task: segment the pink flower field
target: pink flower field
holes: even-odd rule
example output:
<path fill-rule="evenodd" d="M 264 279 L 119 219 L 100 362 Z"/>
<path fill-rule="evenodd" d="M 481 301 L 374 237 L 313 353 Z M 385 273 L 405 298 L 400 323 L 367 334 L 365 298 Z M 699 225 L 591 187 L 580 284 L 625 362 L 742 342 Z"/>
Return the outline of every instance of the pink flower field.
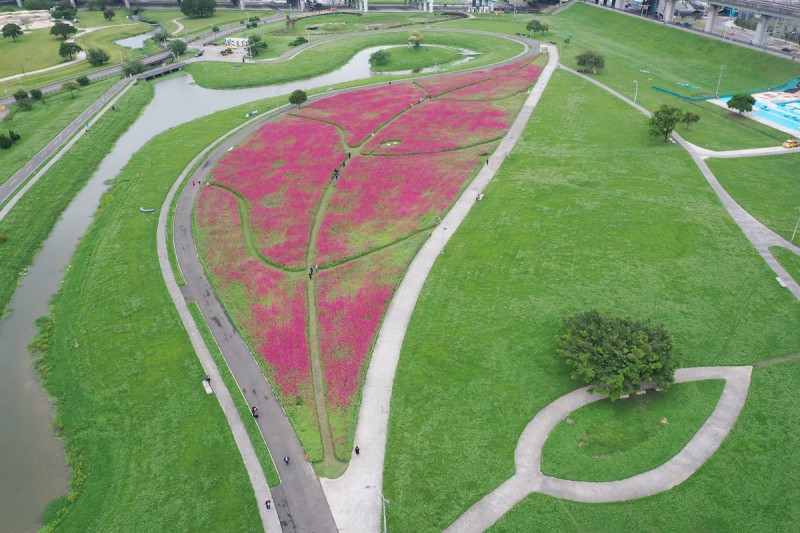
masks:
<path fill-rule="evenodd" d="M 526 59 L 497 69 L 420 81 L 434 96 L 418 103 L 426 92 L 414 83 L 401 83 L 326 98 L 260 127 L 251 138 L 223 157 L 213 171 L 214 184 L 200 190 L 196 212 L 197 246 L 220 297 L 250 346 L 264 361 L 268 374 L 314 461 L 322 454 L 319 437 L 331 435 L 338 459 L 346 460 L 350 453 L 359 392 L 378 329 L 394 291 L 416 253 L 429 236 L 437 215 L 442 218 L 510 125 L 526 97 L 525 91 L 542 70 Z M 325 391 L 325 405 L 315 404 L 311 361 L 322 366 Z M 330 433 L 318 433 L 317 409 L 327 409 Z M 310 279 L 308 268 L 318 263 L 321 269 Z M 335 168 L 341 169 L 334 188 L 331 178 Z M 339 128 L 345 131 L 348 145 L 342 141 Z M 319 343 L 308 335 L 316 330 Z"/>
<path fill-rule="evenodd" d="M 355 156 L 335 191 L 321 227 L 317 243 L 318 257 L 323 263 L 337 262 L 385 245 L 421 229 L 423 225 L 431 224 L 437 214 L 442 214 L 454 200 L 464 182 L 482 162 L 479 154 L 487 148 L 480 146 L 471 149 L 437 153 L 380 157 Z"/>
<path fill-rule="evenodd" d="M 284 398 L 302 396 L 307 401 L 311 401 L 310 368 L 306 330 L 306 306 L 304 284 L 248 256 L 242 237 L 236 200 L 233 194 L 218 187 L 208 186 L 199 194 L 196 218 L 200 233 L 198 242 L 224 301 L 233 303 L 241 299 L 236 297 L 244 292 L 247 305 L 228 307 L 236 321 L 243 326 L 247 337 L 273 370 L 273 377 Z"/>
<path fill-rule="evenodd" d="M 422 153 L 456 149 L 490 141 L 503 135 L 508 128 L 513 115 L 496 107 L 492 101 L 458 101 L 439 99 L 426 100 L 426 101 L 400 116 L 365 144 L 365 151 L 381 154 Z M 388 144 L 394 142 L 398 144 Z"/>
<path fill-rule="evenodd" d="M 451 92 L 442 96 L 442 99 L 453 100 L 467 100 L 502 99 L 510 97 L 520 92 L 528 89 L 535 81 L 542 69 L 541 67 L 533 64 L 530 64 L 503 76 L 503 83 L 497 83 L 496 80 L 489 80 L 468 86 Z"/>
<path fill-rule="evenodd" d="M 320 119 L 337 124 L 343 128 L 347 135 L 347 143 L 352 146 L 360 144 L 378 127 L 402 111 L 426 96 L 424 90 L 410 83 L 394 85 L 357 91 L 333 97 L 336 101 L 334 106 L 327 99 L 319 100 L 300 111 L 294 113 L 295 115 Z"/>
<path fill-rule="evenodd" d="M 492 69 L 467 73 L 428 78 L 416 82 L 427 90 L 432 98 L 453 90 L 489 80 L 520 68 L 530 60 L 525 60 L 516 62 Z"/>
<path fill-rule="evenodd" d="M 254 137 L 222 159 L 214 170 L 214 179 L 219 183 L 241 194 L 248 206 L 250 230 L 263 255 L 271 262 L 297 268 L 302 267 L 314 213 L 333 170 L 345 158 L 336 127 L 317 121 L 288 116 L 262 126 Z"/>

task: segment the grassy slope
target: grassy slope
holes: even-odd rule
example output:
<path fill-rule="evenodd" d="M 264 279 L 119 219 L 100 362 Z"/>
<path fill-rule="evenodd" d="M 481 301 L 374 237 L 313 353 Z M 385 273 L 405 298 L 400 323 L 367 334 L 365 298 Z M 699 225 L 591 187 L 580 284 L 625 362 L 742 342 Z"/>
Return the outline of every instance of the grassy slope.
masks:
<path fill-rule="evenodd" d="M 800 166 L 800 154 L 785 154 L 779 156 L 726 159 L 708 159 L 707 164 L 727 192 L 748 212 L 772 230 L 787 239 L 791 238 L 798 216 L 798 199 L 800 195 L 800 184 L 797 178 L 797 170 Z"/>
<path fill-rule="evenodd" d="M 447 63 L 453 62 L 463 58 L 457 51 L 450 48 L 434 47 L 428 47 L 418 50 L 409 49 L 405 47 L 393 48 L 389 50 L 390 57 L 387 63 L 378 67 L 373 67 L 373 71 L 383 72 L 388 71 L 422 69 L 420 68 L 433 67 L 436 63 L 440 66 L 446 66 Z"/>
<path fill-rule="evenodd" d="M 236 10 L 219 10 L 211 17 L 189 18 L 177 9 L 149 9 L 141 12 L 142 18 L 159 22 L 164 30 L 173 34 L 178 30 L 178 26 L 171 21 L 177 18 L 184 28 L 178 35 L 182 37 L 188 34 L 199 32 L 210 31 L 212 25 L 221 27 L 227 24 L 236 23 L 243 20 L 247 21 L 250 16 L 258 16 L 263 19 L 275 15 L 275 11 L 270 9 L 262 10 L 248 9 L 244 11 Z"/>
<path fill-rule="evenodd" d="M 156 216 L 138 213 L 138 205 L 160 205 L 175 178 L 201 148 L 242 121 L 243 114 L 255 104 L 251 103 L 165 132 L 152 140 L 127 164 L 102 202 L 94 222 L 72 260 L 72 268 L 54 302 L 55 328 L 43 365 L 59 371 L 50 373 L 45 385 L 58 402 L 58 417 L 63 424 L 73 465 L 82 460 L 80 471 L 88 475 L 63 525 L 69 530 L 125 530 L 135 523 L 138 530 L 192 530 L 207 528 L 229 531 L 254 531 L 260 524 L 251 486 L 216 397 L 206 396 L 200 384 L 203 372 L 164 288 L 155 254 Z M 158 173 L 152 173 L 150 161 L 162 161 Z M 77 337 L 81 345 L 77 353 L 72 345 Z"/>
<path fill-rule="evenodd" d="M 401 355 L 392 401 L 384 492 L 394 503 L 389 509 L 391 528 L 412 531 L 439 531 L 513 473 L 513 452 L 522 429 L 542 407 L 578 386 L 555 353 L 555 338 L 562 316 L 592 307 L 635 316 L 649 316 L 666 323 L 676 343 L 675 356 L 685 366 L 746 363 L 792 353 L 800 348 L 800 320 L 795 299 L 776 285 L 768 268 L 733 224 L 686 153 L 679 148 L 648 136 L 641 116 L 593 86 L 561 72 L 556 72 L 520 142 L 486 192 L 486 198 L 468 216 L 431 272 L 411 320 Z M 615 528 L 637 529 L 652 512 L 638 514 L 635 502 L 627 515 L 614 517 Z M 692 493 L 681 486 L 672 492 L 687 506 L 692 506 Z"/>
<path fill-rule="evenodd" d="M 606 69 L 593 77 L 632 99 L 634 94 L 634 79 L 639 83 L 637 103 L 653 111 L 664 102 L 701 115 L 701 121 L 688 131 L 681 127 L 679 133 L 695 144 L 717 150 L 779 145 L 786 135 L 754 122 L 745 129 L 730 120 L 725 111 L 709 104 L 689 102 L 650 88 L 655 85 L 683 94 L 715 93 L 721 63 L 726 65 L 720 90 L 721 94 L 754 90 L 785 82 L 800 75 L 800 63 L 659 24 L 576 3 L 555 17 L 536 16 L 550 25 L 551 32 L 536 35 L 537 39 L 559 43 L 562 64 L 574 68 L 578 67 L 573 56 L 587 49 L 597 50 L 604 56 Z M 481 16 L 475 21 L 460 21 L 448 23 L 444 27 L 468 27 L 508 33 L 524 32 L 530 16 L 504 17 Z M 698 85 L 701 89 L 684 89 L 679 83 Z M 563 45 L 565 33 L 572 34 L 570 45 Z M 649 70 L 647 75 L 639 70 Z"/>
<path fill-rule="evenodd" d="M 747 402 L 734 429 L 715 454 L 688 480 L 673 490 L 640 500 L 611 504 L 589 505 L 560 500 L 539 494 L 530 495 L 498 522 L 491 532 L 544 531 L 641 531 L 645 532 L 678 531 L 787 531 L 794 528 L 799 515 L 795 489 L 800 483 L 800 449 L 790 444 L 796 441 L 795 426 L 790 422 L 800 417 L 800 406 L 796 400 L 796 377 L 800 369 L 800 361 L 791 361 L 754 370 Z"/>
<path fill-rule="evenodd" d="M 588 481 L 611 481 L 632 476 L 658 467 L 676 454 L 689 442 L 717 405 L 724 385 L 723 380 L 677 383 L 666 393 L 651 391 L 647 394 L 613 402 L 599 401 L 583 407 L 572 413 L 569 421 L 563 420 L 552 431 L 545 444 L 542 454 L 542 472 L 546 475 L 564 479 Z"/>
<path fill-rule="evenodd" d="M 404 32 L 357 36 L 328 43 L 319 48 L 313 47 L 289 61 L 270 64 L 217 64 L 210 62 L 199 62 L 191 64 L 185 69 L 192 74 L 199 85 L 214 88 L 237 88 L 262 85 L 266 83 L 277 84 L 312 77 L 332 71 L 344 64 L 358 51 L 368 47 L 388 44 L 405 45 L 408 35 Z M 426 43 L 468 48 L 483 53 L 479 58 L 465 65 L 471 68 L 490 64 L 507 58 L 522 51 L 521 45 L 508 40 L 479 35 L 462 35 L 436 32 L 426 32 Z"/>
<path fill-rule="evenodd" d="M 45 96 L 43 102 L 35 103 L 31 111 L 16 110 L 0 123 L 0 131 L 13 130 L 21 134 L 21 140 L 14 144 L 12 148 L 7 150 L 0 150 L 0 183 L 3 183 L 22 167 L 54 138 L 65 127 L 115 83 L 118 79 L 109 79 L 91 83 L 75 92 L 75 99 L 67 91 Z"/>

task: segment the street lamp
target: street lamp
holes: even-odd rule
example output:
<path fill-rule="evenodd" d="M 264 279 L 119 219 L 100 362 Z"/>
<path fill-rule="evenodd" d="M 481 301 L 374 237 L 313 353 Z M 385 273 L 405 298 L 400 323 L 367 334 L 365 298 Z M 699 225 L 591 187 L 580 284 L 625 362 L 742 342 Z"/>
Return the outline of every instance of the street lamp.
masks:
<path fill-rule="evenodd" d="M 796 232 L 797 234 L 798 227 L 800 224 L 800 216 L 799 216 L 791 238 L 792 243 L 793 242 Z M 798 207 L 798 210 L 800 210 L 800 207 Z"/>
<path fill-rule="evenodd" d="M 719 90 L 721 82 L 721 78 L 723 70 L 727 67 L 723 64 L 720 68 L 720 72 L 719 76 L 718 83 L 716 90 L 715 95 L 718 99 L 719 95 Z"/>
<path fill-rule="evenodd" d="M 444 250 L 445 240 L 446 235 L 447 227 L 443 227 L 442 238 L 442 242 L 441 247 L 440 254 L 443 254 Z"/>
<path fill-rule="evenodd" d="M 635 88 L 635 92 L 633 101 L 635 104 L 637 99 L 638 93 L 638 81 L 636 80 L 634 80 Z"/>
<path fill-rule="evenodd" d="M 382 500 L 383 522 L 383 533 L 388 533 L 388 530 L 386 520 L 386 507 L 390 502 L 390 500 L 383 495 L 382 492 L 379 491 Z"/>

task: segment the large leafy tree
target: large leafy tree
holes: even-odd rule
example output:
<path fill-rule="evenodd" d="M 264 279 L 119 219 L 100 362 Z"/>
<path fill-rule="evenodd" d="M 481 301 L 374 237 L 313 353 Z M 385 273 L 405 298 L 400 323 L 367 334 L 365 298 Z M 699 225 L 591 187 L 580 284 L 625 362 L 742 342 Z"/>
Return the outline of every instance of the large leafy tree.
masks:
<path fill-rule="evenodd" d="M 301 90 L 294 90 L 289 97 L 289 102 L 293 105 L 300 105 L 307 100 L 307 95 L 305 91 Z"/>
<path fill-rule="evenodd" d="M 216 4 L 215 0 L 182 0 L 180 7 L 182 13 L 190 17 L 212 17 L 216 9 Z"/>
<path fill-rule="evenodd" d="M 74 91 L 78 90 L 80 87 L 78 83 L 74 81 L 69 81 L 62 83 L 62 90 L 67 90 L 69 91 L 72 98 L 74 99 Z"/>
<path fill-rule="evenodd" d="M 549 24 L 539 21 L 534 19 L 529 22 L 526 27 L 528 31 L 533 33 L 540 32 L 545 33 L 543 32 L 549 31 Z"/>
<path fill-rule="evenodd" d="M 70 43 L 62 41 L 59 48 L 59 55 L 62 57 L 68 58 L 72 60 L 76 54 L 82 50 L 80 46 L 74 43 Z"/>
<path fill-rule="evenodd" d="M 693 123 L 699 122 L 701 117 L 699 115 L 689 111 L 686 111 L 683 115 L 680 122 L 685 124 L 687 129 L 689 129 L 689 126 Z"/>
<path fill-rule="evenodd" d="M 108 61 L 109 61 L 110 57 L 103 49 L 92 48 L 87 50 L 87 59 L 89 63 L 93 66 L 100 66 Z"/>
<path fill-rule="evenodd" d="M 574 370 L 571 376 L 582 381 L 590 386 L 590 391 L 605 394 L 612 400 L 642 389 L 642 383 L 650 382 L 665 390 L 674 382 L 675 364 L 671 356 L 672 340 L 663 324 L 653 324 L 649 319 L 639 320 L 628 317 L 620 318 L 593 309 L 567 317 L 563 322 L 564 333 L 558 337 L 559 345 L 558 351 Z"/>
<path fill-rule="evenodd" d="M 16 41 L 16 38 L 23 35 L 23 32 L 21 27 L 17 25 L 12 23 L 8 23 L 2 27 L 2 33 L 3 37 L 12 37 L 13 40 Z"/>
<path fill-rule="evenodd" d="M 575 57 L 578 66 L 585 70 L 590 70 L 594 72 L 600 69 L 604 68 L 604 57 L 599 52 L 592 50 L 586 50 Z"/>
<path fill-rule="evenodd" d="M 384 65 L 388 63 L 390 59 L 390 55 L 389 51 L 385 49 L 381 49 L 374 52 L 370 55 L 369 62 L 373 67 L 380 66 Z"/>
<path fill-rule="evenodd" d="M 106 21 L 111 21 L 115 15 L 115 11 L 114 10 L 110 8 L 107 8 L 103 10 L 103 15 Z"/>
<path fill-rule="evenodd" d="M 185 53 L 187 49 L 187 46 L 185 42 L 181 40 L 174 40 L 169 43 L 168 47 L 170 51 L 174 53 L 176 57 L 181 55 Z"/>
<path fill-rule="evenodd" d="M 652 115 L 648 122 L 650 136 L 659 136 L 664 135 L 665 143 L 669 136 L 684 116 L 681 109 L 667 104 L 662 104 Z"/>
<path fill-rule="evenodd" d="M 753 106 L 756 101 L 752 95 L 748 94 L 734 94 L 727 103 L 727 108 L 738 110 L 740 113 L 752 111 Z"/>
<path fill-rule="evenodd" d="M 55 7 L 52 13 L 52 17 L 56 19 L 66 19 L 71 20 L 75 17 L 77 13 L 77 9 L 73 7 L 69 0 L 61 0 Z"/>
<path fill-rule="evenodd" d="M 50 32 L 51 35 L 55 35 L 65 40 L 71 34 L 77 33 L 77 28 L 71 25 L 58 21 L 51 27 Z"/>
<path fill-rule="evenodd" d="M 418 31 L 412 31 L 408 39 L 408 43 L 409 47 L 413 47 L 413 48 L 418 51 L 425 37 Z"/>

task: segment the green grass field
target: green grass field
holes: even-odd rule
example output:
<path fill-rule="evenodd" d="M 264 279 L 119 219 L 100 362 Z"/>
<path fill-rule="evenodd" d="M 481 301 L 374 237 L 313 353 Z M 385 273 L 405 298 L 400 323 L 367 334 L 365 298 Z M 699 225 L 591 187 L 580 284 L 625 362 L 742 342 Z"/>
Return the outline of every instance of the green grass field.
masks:
<path fill-rule="evenodd" d="M 62 131 L 65 127 L 115 83 L 117 79 L 108 79 L 95 82 L 74 92 L 75 98 L 71 97 L 69 93 L 64 91 L 45 96 L 43 102 L 35 102 L 31 111 L 24 111 L 16 109 L 0 123 L 0 131 L 13 130 L 21 134 L 21 139 L 9 149 L 0 151 L 0 184 L 5 182 Z"/>
<path fill-rule="evenodd" d="M 189 18 L 177 9 L 148 9 L 141 12 L 141 16 L 145 19 L 154 21 L 159 23 L 163 29 L 169 33 L 175 34 L 180 27 L 174 22 L 175 18 L 184 27 L 177 35 L 181 37 L 194 33 L 210 31 L 212 26 L 221 27 L 228 24 L 237 23 L 242 20 L 246 21 L 251 17 L 257 16 L 263 19 L 276 15 L 276 11 L 270 9 L 262 10 L 248 9 L 244 11 L 236 10 L 219 10 L 211 17 Z"/>
<path fill-rule="evenodd" d="M 120 62 L 120 52 L 124 60 L 134 59 L 146 54 L 159 51 L 161 49 L 151 40 L 145 41 L 145 48 L 141 49 L 132 49 L 115 44 L 115 41 L 151 31 L 151 26 L 142 23 L 138 23 L 134 25 L 128 25 L 116 26 L 95 31 L 87 34 L 76 39 L 77 43 L 85 50 L 92 48 L 102 49 L 108 54 L 110 58 L 106 66 L 115 64 Z"/>
<path fill-rule="evenodd" d="M 61 39 L 49 34 L 49 28 L 28 31 L 15 41 L 8 38 L 0 38 L 0 78 L 18 75 L 22 75 L 23 70 L 29 72 L 59 64 L 68 61 L 58 54 Z"/>
<path fill-rule="evenodd" d="M 786 239 L 791 237 L 799 214 L 800 184 L 797 179 L 797 170 L 800 166 L 800 154 L 786 154 L 777 156 L 725 159 L 708 159 L 707 164 L 727 192 L 747 211 L 765 225 Z"/>
<path fill-rule="evenodd" d="M 311 47 L 289 61 L 270 64 L 217 64 L 209 62 L 199 62 L 188 65 L 185 70 L 192 74 L 198 84 L 202 86 L 216 89 L 237 88 L 283 83 L 312 77 L 332 71 L 344 64 L 357 52 L 371 46 L 390 45 L 405 45 L 408 36 L 404 31 L 391 33 L 380 33 L 336 40 L 319 48 Z M 490 64 L 506 59 L 523 51 L 523 46 L 516 42 L 484 35 L 471 35 L 429 31 L 425 33 L 426 43 L 447 46 L 467 48 L 481 53 L 480 57 L 464 65 L 472 68 Z"/>
<path fill-rule="evenodd" d="M 675 385 L 666 393 L 651 391 L 647 394 L 613 402 L 599 401 L 580 408 L 556 426 L 545 443 L 542 454 L 542 474 L 563 479 L 587 481 L 610 481 L 626 478 L 656 468 L 678 453 L 691 439 L 706 420 L 719 401 L 724 381 L 716 380 L 684 383 Z"/>
<path fill-rule="evenodd" d="M 414 70 L 432 67 L 436 65 L 445 67 L 450 63 L 463 59 L 458 50 L 450 48 L 428 46 L 417 50 L 409 49 L 405 46 L 401 46 L 388 49 L 390 58 L 387 64 L 379 66 L 373 66 L 372 70 L 378 72 L 396 71 L 405 70 Z"/>
<path fill-rule="evenodd" d="M 514 473 L 513 455 L 520 433 L 537 412 L 558 397 L 579 387 L 554 350 L 562 316 L 594 307 L 618 314 L 652 318 L 665 323 L 675 341 L 675 357 L 682 366 L 741 364 L 792 354 L 800 349 L 800 317 L 794 296 L 775 284 L 772 273 L 726 213 L 687 154 L 678 147 L 648 136 L 642 116 L 621 102 L 576 77 L 557 70 L 519 142 L 478 204 L 454 235 L 428 278 L 410 323 L 403 346 L 393 392 L 383 493 L 393 501 L 388 508 L 390 529 L 409 531 L 440 531 Z M 550 518 L 539 497 L 532 497 L 507 522 L 507 530 L 560 529 L 570 518 Z M 618 530 L 641 529 L 654 513 L 634 502 L 625 505 L 629 511 L 601 520 L 593 517 L 579 524 L 577 529 L 602 529 L 606 523 Z M 749 507 L 722 503 L 709 515 L 708 529 L 725 529 L 727 513 L 750 513 Z M 670 492 L 688 516 L 706 511 L 695 506 L 695 491 L 683 485 Z M 681 519 L 659 512 L 660 529 L 681 529 Z M 775 486 L 792 486 L 780 470 L 771 477 Z M 763 453 L 778 461 L 784 451 L 765 447 Z M 753 466 L 739 479 L 763 474 Z"/>

